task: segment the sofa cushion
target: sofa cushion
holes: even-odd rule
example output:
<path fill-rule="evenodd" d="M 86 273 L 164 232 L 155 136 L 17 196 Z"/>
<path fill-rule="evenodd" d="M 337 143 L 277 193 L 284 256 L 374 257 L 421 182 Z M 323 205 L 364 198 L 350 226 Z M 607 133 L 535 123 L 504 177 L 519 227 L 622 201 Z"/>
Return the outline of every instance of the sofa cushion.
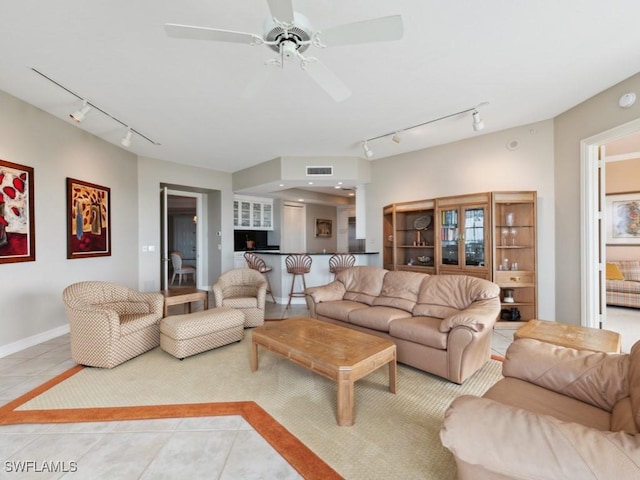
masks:
<path fill-rule="evenodd" d="M 384 332 L 389 332 L 389 327 L 390 323 L 397 319 L 411 317 L 411 313 L 404 310 L 382 306 L 376 306 L 363 309 L 353 310 L 349 313 L 349 323 L 360 326 Z"/>
<path fill-rule="evenodd" d="M 322 316 L 331 318 L 345 322 L 349 322 L 349 315 L 352 311 L 360 309 L 370 309 L 368 305 L 358 302 L 345 300 L 322 302 L 316 305 L 316 314 Z"/>
<path fill-rule="evenodd" d="M 336 276 L 336 280 L 344 284 L 346 291 L 343 299 L 354 301 L 371 305 L 375 298 L 379 296 L 382 289 L 383 281 L 385 276 L 388 271 L 377 267 L 367 266 L 357 266 L 339 272 Z"/>
<path fill-rule="evenodd" d="M 609 412 L 622 399 L 629 396 L 628 376 L 629 360 L 627 355 L 611 354 L 600 352 L 583 351 L 554 345 L 532 339 L 522 338 L 514 341 L 507 350 L 503 370 L 503 376 L 517 378 L 554 391 Z"/>
<path fill-rule="evenodd" d="M 625 279 L 617 263 L 611 262 L 606 262 L 606 280 L 623 280 Z"/>
<path fill-rule="evenodd" d="M 445 318 L 467 308 L 472 302 L 479 300 L 498 297 L 500 289 L 495 283 L 479 278 L 462 275 L 434 275 L 426 278 L 421 285 L 417 303 L 413 310 L 413 316 L 428 316 L 440 318 Z"/>
<path fill-rule="evenodd" d="M 606 280 L 606 290 L 609 292 L 621 293 L 636 294 L 640 294 L 640 282 L 623 280 Z"/>
<path fill-rule="evenodd" d="M 640 340 L 632 346 L 629 356 L 629 391 L 632 409 L 632 413 L 637 427 L 640 428 Z"/>
<path fill-rule="evenodd" d="M 396 271 L 390 271 L 385 275 L 381 292 L 379 296 L 373 300 L 373 305 L 380 306 L 387 306 L 404 310 L 411 313 L 416 303 L 421 283 L 428 275 L 414 272 Z"/>
<path fill-rule="evenodd" d="M 638 434 L 638 429 L 634 420 L 630 397 L 625 397 L 614 406 L 611 416 L 611 423 L 610 430 L 615 432 L 619 431 L 623 431 L 632 435 Z"/>
<path fill-rule="evenodd" d="M 405 340 L 438 349 L 447 350 L 447 345 L 448 333 L 443 333 L 439 331 L 439 326 L 442 321 L 441 319 L 432 317 L 407 317 L 409 318 L 397 319 L 390 324 L 389 332 L 392 337 Z"/>
<path fill-rule="evenodd" d="M 625 280 L 630 281 L 640 281 L 640 261 L 636 260 L 621 260 L 613 262 L 619 266 L 623 276 Z"/>
<path fill-rule="evenodd" d="M 608 431 L 610 427 L 610 414 L 604 410 L 575 399 L 516 378 L 506 377 L 489 389 L 483 396 L 501 403 L 524 409 L 541 415 L 550 415 L 564 422 L 575 422 L 602 431 Z"/>

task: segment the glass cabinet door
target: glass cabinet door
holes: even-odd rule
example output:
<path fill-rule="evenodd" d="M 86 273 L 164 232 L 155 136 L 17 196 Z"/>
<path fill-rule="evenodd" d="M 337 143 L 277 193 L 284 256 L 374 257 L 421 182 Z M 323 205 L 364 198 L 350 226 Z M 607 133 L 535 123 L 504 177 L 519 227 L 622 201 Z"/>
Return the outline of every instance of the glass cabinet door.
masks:
<path fill-rule="evenodd" d="M 236 227 L 240 226 L 239 213 L 239 201 L 234 199 L 233 204 L 233 223 L 234 227 Z"/>
<path fill-rule="evenodd" d="M 247 201 L 240 201 L 240 226 L 249 228 L 251 225 L 251 202 Z"/>
<path fill-rule="evenodd" d="M 257 228 L 263 227 L 262 222 L 262 204 L 260 203 L 252 203 L 252 227 Z"/>
<path fill-rule="evenodd" d="M 262 220 L 262 226 L 265 228 L 272 228 L 272 220 L 273 216 L 272 211 L 272 205 L 267 203 L 265 203 L 262 207 L 262 211 L 263 215 Z"/>
<path fill-rule="evenodd" d="M 443 265 L 459 265 L 459 253 L 458 240 L 459 236 L 458 215 L 458 210 L 455 209 L 441 211 L 441 256 Z"/>
<path fill-rule="evenodd" d="M 465 266 L 485 266 L 485 209 L 481 207 L 463 208 L 464 220 L 464 244 Z"/>

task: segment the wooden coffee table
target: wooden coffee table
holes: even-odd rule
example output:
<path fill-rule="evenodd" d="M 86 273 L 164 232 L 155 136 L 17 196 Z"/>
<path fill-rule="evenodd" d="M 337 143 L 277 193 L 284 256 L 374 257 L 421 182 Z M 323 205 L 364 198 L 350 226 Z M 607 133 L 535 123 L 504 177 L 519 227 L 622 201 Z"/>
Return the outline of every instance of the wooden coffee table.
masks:
<path fill-rule="evenodd" d="M 561 346 L 572 348 L 579 350 L 584 350 L 614 353 L 620 353 L 621 345 L 621 339 L 620 334 L 612 331 L 604 330 L 573 325 L 558 322 L 534 319 L 529 321 L 515 332 L 514 338 L 529 338 Z"/>
<path fill-rule="evenodd" d="M 203 301 L 203 310 L 208 309 L 208 292 L 204 290 L 199 290 L 195 288 L 180 288 L 178 289 L 173 289 L 161 291 L 161 292 L 165 298 L 164 303 L 164 316 L 166 317 L 168 313 L 168 307 L 174 305 L 183 304 L 187 304 L 188 313 L 191 313 L 191 302 Z"/>
<path fill-rule="evenodd" d="M 252 330 L 251 370 L 255 372 L 258 367 L 258 344 L 300 365 L 337 383 L 337 420 L 339 426 L 351 426 L 354 422 L 354 382 L 384 365 L 389 364 L 389 392 L 396 393 L 396 346 L 392 341 L 322 321 L 302 317 L 278 321 L 273 321 Z"/>

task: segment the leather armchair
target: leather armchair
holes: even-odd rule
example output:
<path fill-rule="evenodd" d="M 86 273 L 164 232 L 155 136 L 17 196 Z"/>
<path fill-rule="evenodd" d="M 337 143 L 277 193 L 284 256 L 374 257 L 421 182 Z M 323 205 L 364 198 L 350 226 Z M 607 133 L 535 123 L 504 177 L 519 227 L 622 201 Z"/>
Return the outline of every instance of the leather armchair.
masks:
<path fill-rule="evenodd" d="M 86 281 L 69 285 L 63 292 L 63 298 L 70 327 L 72 359 L 79 364 L 95 367 L 112 368 L 159 345 L 160 336 L 159 324 L 163 316 L 164 297 L 159 293 L 142 293 L 116 284 L 99 281 Z"/>
<path fill-rule="evenodd" d="M 254 327 L 262 325 L 264 323 L 267 283 L 262 274 L 256 270 L 239 268 L 224 272 L 212 286 L 215 307 L 228 307 L 241 310 L 245 316 L 245 327 Z"/>
<path fill-rule="evenodd" d="M 519 339 L 508 348 L 503 368 L 503 378 L 481 397 L 460 396 L 448 408 L 440 435 L 444 446 L 452 452 L 456 461 L 459 479 L 548 479 L 603 480 L 640 478 L 640 342 L 636 343 L 629 354 L 609 354 L 575 350 L 527 339 Z"/>

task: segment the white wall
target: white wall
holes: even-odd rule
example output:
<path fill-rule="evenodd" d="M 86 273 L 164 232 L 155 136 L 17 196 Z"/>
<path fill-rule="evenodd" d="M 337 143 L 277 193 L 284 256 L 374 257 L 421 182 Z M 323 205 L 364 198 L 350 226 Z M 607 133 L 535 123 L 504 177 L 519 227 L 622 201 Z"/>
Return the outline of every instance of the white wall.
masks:
<path fill-rule="evenodd" d="M 581 270 L 581 260 L 583 253 L 580 246 L 581 224 L 581 186 L 580 182 L 581 162 L 580 145 L 581 141 L 629 122 L 640 117 L 640 102 L 636 102 L 631 108 L 625 109 L 618 107 L 619 97 L 628 92 L 640 93 L 640 73 L 589 99 L 555 118 L 555 162 L 553 175 L 555 179 L 556 199 L 556 242 L 555 246 L 557 262 L 556 271 L 557 297 L 563 300 L 557 304 L 556 320 L 579 325 L 582 317 L 580 297 L 580 279 L 585 274 Z"/>
<path fill-rule="evenodd" d="M 538 226 L 539 318 L 555 319 L 555 258 L 554 181 L 552 173 L 554 166 L 554 142 L 553 121 L 549 120 L 495 133 L 482 135 L 466 140 L 380 160 L 373 161 L 372 181 L 367 187 L 367 251 L 380 251 L 382 243 L 382 207 L 391 203 L 478 192 L 508 190 L 536 190 L 538 194 Z M 507 150 L 506 145 L 513 140 L 518 140 L 517 150 Z"/>
<path fill-rule="evenodd" d="M 36 262 L 0 264 L 0 356 L 22 349 L 31 341 L 36 342 L 62 333 L 68 326 L 61 297 L 64 288 L 74 282 L 91 279 L 111 281 L 136 288 L 138 278 L 137 235 L 138 210 L 136 157 L 127 151 L 110 144 L 5 93 L 0 91 L 0 159 L 34 168 Z M 65 256 L 67 251 L 66 181 L 67 176 L 111 188 L 112 256 L 69 260 Z"/>

